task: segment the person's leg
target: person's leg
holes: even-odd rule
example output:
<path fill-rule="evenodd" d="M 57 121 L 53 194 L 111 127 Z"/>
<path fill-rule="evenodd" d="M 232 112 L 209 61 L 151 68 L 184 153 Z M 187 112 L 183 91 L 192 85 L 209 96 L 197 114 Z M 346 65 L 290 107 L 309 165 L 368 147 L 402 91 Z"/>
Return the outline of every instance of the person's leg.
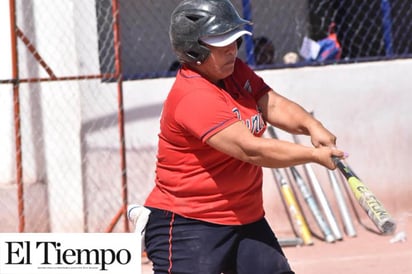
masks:
<path fill-rule="evenodd" d="M 241 239 L 238 247 L 237 260 L 237 274 L 253 274 L 257 273 L 262 274 L 294 274 L 279 244 L 275 235 L 266 220 L 263 219 L 259 221 L 248 225 L 242 226 L 240 233 Z"/>
<path fill-rule="evenodd" d="M 234 268 L 235 262 L 236 244 L 237 238 L 235 233 L 235 229 L 229 226 L 222 226 L 185 218 L 170 212 L 156 209 L 151 209 L 151 214 L 146 227 L 145 238 L 146 249 L 148 256 L 153 263 L 154 273 L 158 274 L 163 273 L 184 274 L 219 274 L 230 268 Z"/>

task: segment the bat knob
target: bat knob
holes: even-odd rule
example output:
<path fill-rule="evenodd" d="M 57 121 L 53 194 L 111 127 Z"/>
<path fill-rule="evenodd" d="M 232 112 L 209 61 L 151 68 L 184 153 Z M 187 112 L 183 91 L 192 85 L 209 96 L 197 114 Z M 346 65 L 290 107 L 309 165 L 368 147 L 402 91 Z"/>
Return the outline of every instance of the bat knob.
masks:
<path fill-rule="evenodd" d="M 327 235 L 325 240 L 327 241 L 325 242 L 331 243 L 335 242 L 335 237 L 332 235 Z"/>
<path fill-rule="evenodd" d="M 386 235 L 393 234 L 396 229 L 396 223 L 394 221 L 390 220 L 389 220 L 387 221 L 386 221 L 382 224 L 381 229 L 382 233 Z"/>

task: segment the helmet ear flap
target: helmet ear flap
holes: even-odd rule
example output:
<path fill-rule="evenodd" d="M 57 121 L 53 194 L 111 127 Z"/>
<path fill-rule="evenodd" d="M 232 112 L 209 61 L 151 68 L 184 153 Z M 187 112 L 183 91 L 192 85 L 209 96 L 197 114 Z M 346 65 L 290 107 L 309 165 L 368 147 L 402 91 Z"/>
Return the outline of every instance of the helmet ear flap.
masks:
<path fill-rule="evenodd" d="M 192 50 L 186 51 L 184 56 L 181 56 L 181 62 L 184 63 L 188 62 L 188 59 L 190 59 L 190 62 L 194 62 L 198 61 L 203 62 L 209 56 L 210 52 L 210 50 L 205 46 L 201 44 L 199 44 Z"/>

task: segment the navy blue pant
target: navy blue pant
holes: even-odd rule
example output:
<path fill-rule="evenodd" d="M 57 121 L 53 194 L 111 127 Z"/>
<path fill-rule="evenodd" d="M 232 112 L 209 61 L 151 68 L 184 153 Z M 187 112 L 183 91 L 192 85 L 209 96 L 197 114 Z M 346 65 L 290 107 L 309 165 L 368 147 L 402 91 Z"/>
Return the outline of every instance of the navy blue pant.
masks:
<path fill-rule="evenodd" d="M 219 225 L 186 218 L 168 211 L 150 208 L 152 212 L 150 216 L 146 227 L 145 240 L 146 251 L 150 260 L 152 261 L 155 274 L 165 273 L 182 274 L 218 274 L 222 273 L 231 274 L 275 274 L 279 273 L 293 274 L 275 235 L 264 218 L 252 224 L 237 226 L 231 226 Z"/>

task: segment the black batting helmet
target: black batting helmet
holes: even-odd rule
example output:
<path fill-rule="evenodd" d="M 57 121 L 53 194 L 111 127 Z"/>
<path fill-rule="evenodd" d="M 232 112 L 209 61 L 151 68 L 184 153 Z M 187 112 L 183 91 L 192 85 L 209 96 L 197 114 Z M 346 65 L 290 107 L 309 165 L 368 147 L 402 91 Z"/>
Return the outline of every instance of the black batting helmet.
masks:
<path fill-rule="evenodd" d="M 235 8 L 229 0 L 183 0 L 174 10 L 171 16 L 171 21 L 169 33 L 172 46 L 180 61 L 184 63 L 202 62 L 208 57 L 210 50 L 199 41 L 205 42 L 209 39 L 225 35 L 231 37 L 225 39 L 232 42 L 244 34 L 251 34 L 242 28 L 246 25 L 251 25 L 251 22 L 241 18 Z M 215 44 L 222 46 L 222 42 Z"/>

